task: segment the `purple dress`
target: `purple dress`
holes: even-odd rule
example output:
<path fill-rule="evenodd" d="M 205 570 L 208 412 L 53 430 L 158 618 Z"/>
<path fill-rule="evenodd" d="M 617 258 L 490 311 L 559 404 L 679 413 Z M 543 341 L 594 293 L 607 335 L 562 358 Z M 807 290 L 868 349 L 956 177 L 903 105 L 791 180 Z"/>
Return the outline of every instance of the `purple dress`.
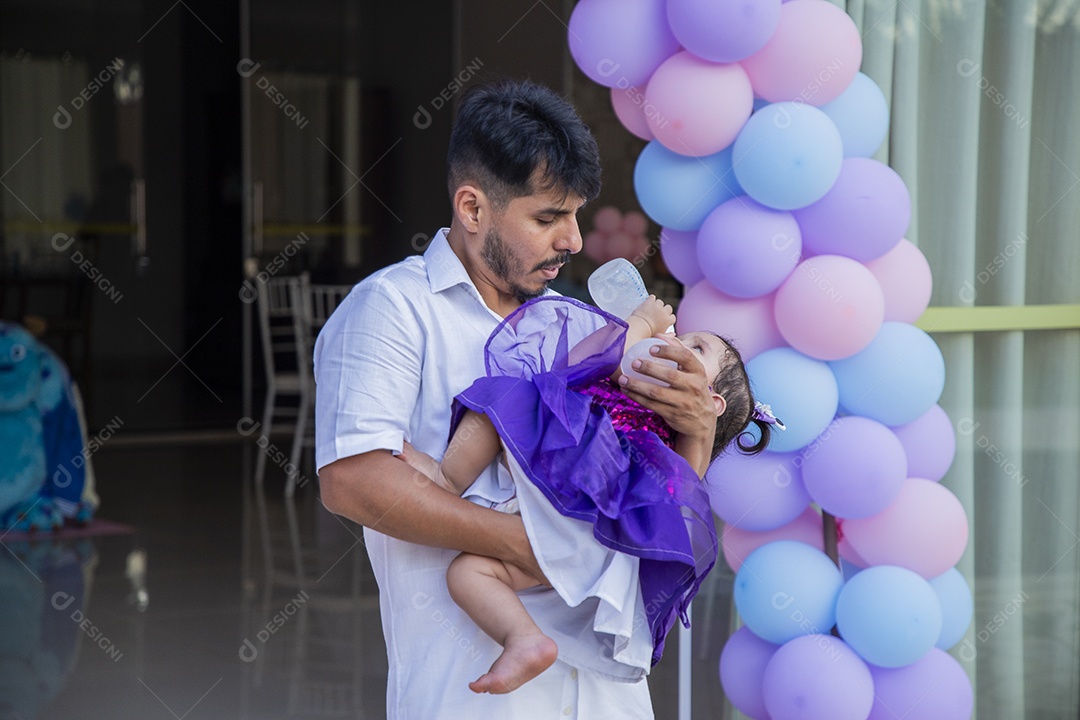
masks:
<path fill-rule="evenodd" d="M 571 603 L 586 593 L 606 599 L 612 589 L 602 579 L 615 560 L 633 558 L 640 594 L 632 587 L 637 606 L 620 611 L 648 619 L 652 665 L 660 659 L 665 638 L 677 616 L 688 625 L 687 606 L 717 559 L 718 543 L 707 493 L 696 473 L 655 431 L 673 443 L 674 435 L 658 416 L 627 398 L 608 379 L 621 359 L 627 326 L 622 320 L 566 297 L 546 296 L 526 303 L 500 323 L 485 345 L 486 375 L 455 398 L 454 427 L 467 408 L 489 416 L 510 456 L 526 526 L 546 527 L 545 534 L 529 538 L 552 585 Z M 579 532 L 574 528 L 592 530 L 587 544 L 603 546 L 605 568 L 582 569 L 582 578 L 567 582 L 590 587 L 566 590 L 554 575 L 577 576 L 577 568 L 589 554 L 583 546 L 567 551 L 567 533 Z M 530 523 L 526 502 L 530 495 L 543 498 L 561 517 L 577 521 L 560 525 Z M 556 558 L 548 569 L 545 545 L 555 544 L 574 556 Z M 623 583 L 627 575 L 610 570 Z M 534 486 L 523 493 L 522 483 Z"/>

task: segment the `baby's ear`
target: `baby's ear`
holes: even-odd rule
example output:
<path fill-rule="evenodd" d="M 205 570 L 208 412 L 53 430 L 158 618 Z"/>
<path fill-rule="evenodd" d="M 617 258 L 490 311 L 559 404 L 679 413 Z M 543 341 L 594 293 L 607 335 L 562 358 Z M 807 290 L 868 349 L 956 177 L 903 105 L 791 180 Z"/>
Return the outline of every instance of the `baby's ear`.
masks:
<path fill-rule="evenodd" d="M 713 393 L 712 398 L 715 405 L 716 411 L 716 416 L 719 417 L 725 413 L 726 409 L 726 401 L 720 394 Z"/>

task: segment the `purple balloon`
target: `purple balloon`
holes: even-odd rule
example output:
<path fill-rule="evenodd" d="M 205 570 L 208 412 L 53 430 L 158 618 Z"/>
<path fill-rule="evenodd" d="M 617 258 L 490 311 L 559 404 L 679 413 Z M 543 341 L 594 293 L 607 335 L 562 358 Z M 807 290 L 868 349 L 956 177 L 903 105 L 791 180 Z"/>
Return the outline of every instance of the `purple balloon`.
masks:
<path fill-rule="evenodd" d="M 704 59 L 719 63 L 735 62 L 751 55 L 763 47 L 775 31 L 780 19 L 781 0 L 737 0 L 729 2 L 718 2 L 714 0 L 668 0 L 667 15 L 673 33 L 687 50 Z"/>
<path fill-rule="evenodd" d="M 753 718 L 767 718 L 762 685 L 763 676 L 766 665 L 780 646 L 766 641 L 755 635 L 749 628 L 744 626 L 735 632 L 727 641 L 720 656 L 719 667 L 720 680 L 726 696 L 739 711 Z"/>
<path fill-rule="evenodd" d="M 889 669 L 870 666 L 870 672 L 873 678 L 875 698 L 867 720 L 895 720 L 899 718 L 917 718 L 921 720 L 967 720 L 971 717 L 973 706 L 973 691 L 966 673 L 957 661 L 940 649 L 934 648 L 918 661 L 906 667 Z"/>
<path fill-rule="evenodd" d="M 625 88 L 636 86 L 643 92 L 651 75 L 662 62 L 679 50 L 680 45 L 668 26 L 664 0 L 582 0 L 573 8 L 568 27 L 569 49 L 574 60 L 585 75 L 602 86 Z"/>
<path fill-rule="evenodd" d="M 898 438 L 885 425 L 865 417 L 849 416 L 836 419 L 821 434 L 815 444 L 813 452 L 807 452 L 802 468 L 804 484 L 812 499 L 827 512 L 840 518 L 865 518 L 880 512 L 890 505 L 900 492 L 903 482 L 908 476 L 907 462 L 903 447 Z"/>
<path fill-rule="evenodd" d="M 801 257 L 802 245 L 800 228 L 791 213 L 769 208 L 746 196 L 739 196 L 721 204 L 707 216 L 698 233 L 697 242 L 697 255 L 701 270 L 714 287 L 732 296 L 745 298 L 762 296 L 776 290 L 797 266 Z"/>
<path fill-rule="evenodd" d="M 809 504 L 810 498 L 804 487 L 800 471 L 793 462 L 795 455 L 766 452 L 756 456 L 749 456 L 736 452 L 728 452 L 715 460 L 707 470 L 705 482 L 714 512 L 727 523 L 743 529 L 757 532 L 771 530 L 785 525 L 798 517 Z"/>
<path fill-rule="evenodd" d="M 885 164 L 868 158 L 855 157 L 844 159 L 837 182 L 816 202 L 793 212 L 802 232 L 804 250 L 807 255 L 832 254 L 845 256 L 863 262 L 883 256 L 899 243 L 907 231 L 911 214 L 911 201 L 907 188 L 898 174 Z"/>
<path fill-rule="evenodd" d="M 947 414 L 939 405 L 934 405 L 925 414 L 908 424 L 891 428 L 903 445 L 908 461 L 908 476 L 938 481 L 945 475 L 953 461 L 956 449 L 955 431 Z"/>
<path fill-rule="evenodd" d="M 806 635 L 790 641 L 777 650 L 766 667 L 763 680 L 766 707 L 772 720 L 866 720 L 874 701 L 874 689 L 870 670 L 854 651 L 842 641 L 829 635 Z"/>
<path fill-rule="evenodd" d="M 696 246 L 697 238 L 697 231 L 683 231 L 664 228 L 660 235 L 660 248 L 661 256 L 671 275 L 684 285 L 688 287 L 694 285 L 705 278 L 698 262 Z"/>

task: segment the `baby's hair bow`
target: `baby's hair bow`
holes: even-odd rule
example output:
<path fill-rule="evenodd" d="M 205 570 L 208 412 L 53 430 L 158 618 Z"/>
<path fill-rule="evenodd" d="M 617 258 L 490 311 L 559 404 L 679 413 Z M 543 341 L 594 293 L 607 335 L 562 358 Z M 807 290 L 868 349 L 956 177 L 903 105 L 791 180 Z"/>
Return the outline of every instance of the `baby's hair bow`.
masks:
<path fill-rule="evenodd" d="M 775 426 L 780 430 L 786 430 L 784 423 L 773 414 L 770 405 L 759 402 L 755 402 L 755 407 L 753 413 L 753 418 L 767 424 Z"/>

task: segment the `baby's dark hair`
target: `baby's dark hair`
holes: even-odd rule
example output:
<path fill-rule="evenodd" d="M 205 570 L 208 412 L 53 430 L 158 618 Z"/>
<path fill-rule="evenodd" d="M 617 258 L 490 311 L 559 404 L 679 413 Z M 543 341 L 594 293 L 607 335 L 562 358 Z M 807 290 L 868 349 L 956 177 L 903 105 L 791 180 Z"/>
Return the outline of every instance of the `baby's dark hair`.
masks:
<path fill-rule="evenodd" d="M 754 417 L 755 402 L 744 363 L 739 352 L 729 339 L 716 335 L 724 344 L 726 349 L 721 361 L 720 371 L 712 383 L 712 390 L 726 400 L 726 409 L 717 419 L 715 436 L 711 459 L 718 457 L 733 442 L 741 453 L 748 455 L 760 454 L 766 447 L 771 435 L 771 425 Z M 744 444 L 744 440 L 753 441 L 753 434 L 746 431 L 752 422 L 760 430 L 760 437 L 751 444 Z"/>

